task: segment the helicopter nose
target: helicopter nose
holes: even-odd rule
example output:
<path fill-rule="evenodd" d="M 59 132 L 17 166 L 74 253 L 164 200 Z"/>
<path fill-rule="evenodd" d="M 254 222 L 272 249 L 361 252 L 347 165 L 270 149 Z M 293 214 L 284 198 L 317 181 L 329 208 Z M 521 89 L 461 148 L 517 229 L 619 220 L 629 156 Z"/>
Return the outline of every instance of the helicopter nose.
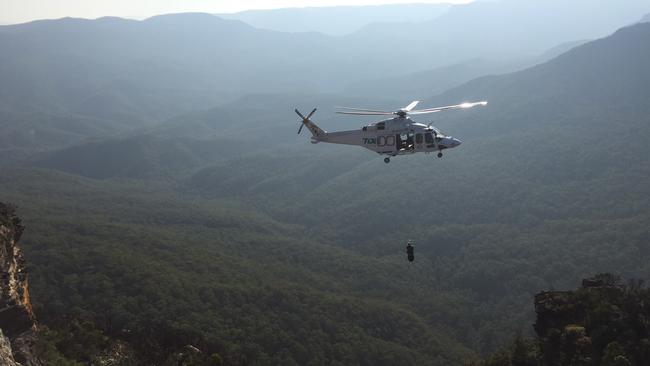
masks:
<path fill-rule="evenodd" d="M 461 140 L 454 138 L 450 139 L 452 140 L 452 147 L 456 147 L 460 145 L 462 142 Z"/>

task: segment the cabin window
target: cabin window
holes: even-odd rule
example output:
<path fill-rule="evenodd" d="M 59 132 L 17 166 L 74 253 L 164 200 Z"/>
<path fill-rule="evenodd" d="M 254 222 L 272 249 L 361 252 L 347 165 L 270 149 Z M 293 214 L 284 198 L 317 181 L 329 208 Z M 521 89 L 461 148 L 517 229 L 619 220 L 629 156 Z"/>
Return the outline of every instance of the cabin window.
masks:
<path fill-rule="evenodd" d="M 427 144 L 432 144 L 434 143 L 434 139 L 432 135 L 432 133 L 426 133 L 425 136 L 425 140 Z"/>
<path fill-rule="evenodd" d="M 416 143 L 418 144 L 422 144 L 423 142 L 423 135 L 421 133 L 417 133 L 419 134 L 416 134 Z"/>
<path fill-rule="evenodd" d="M 407 149 L 413 149 L 414 141 L 414 134 L 412 133 L 402 133 L 404 134 L 400 134 L 396 135 L 397 139 L 397 148 L 398 150 Z"/>

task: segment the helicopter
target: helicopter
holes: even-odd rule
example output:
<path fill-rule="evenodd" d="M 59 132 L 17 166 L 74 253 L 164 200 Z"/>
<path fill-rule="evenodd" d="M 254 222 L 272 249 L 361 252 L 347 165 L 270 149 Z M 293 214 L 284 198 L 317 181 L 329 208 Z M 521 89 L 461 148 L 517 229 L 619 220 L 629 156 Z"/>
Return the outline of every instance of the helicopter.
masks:
<path fill-rule="evenodd" d="M 407 155 L 422 152 L 426 153 L 437 152 L 438 159 L 443 156 L 442 150 L 458 147 L 462 141 L 450 136 L 446 136 L 440 131 L 429 124 L 418 123 L 411 119 L 411 115 L 427 114 L 456 109 L 466 109 L 474 107 L 487 105 L 487 101 L 469 102 L 449 106 L 415 110 L 420 101 L 414 101 L 407 106 L 396 111 L 388 111 L 342 107 L 338 107 L 337 114 L 372 116 L 393 116 L 381 121 L 364 126 L 360 129 L 352 130 L 329 132 L 322 130 L 310 119 L 318 109 L 314 108 L 306 117 L 298 109 L 294 110 L 302 119 L 298 132 L 299 135 L 305 125 L 312 135 L 311 142 L 315 144 L 320 142 L 361 146 L 376 152 L 381 155 L 387 155 L 384 159 L 384 163 L 389 163 L 392 156 Z"/>

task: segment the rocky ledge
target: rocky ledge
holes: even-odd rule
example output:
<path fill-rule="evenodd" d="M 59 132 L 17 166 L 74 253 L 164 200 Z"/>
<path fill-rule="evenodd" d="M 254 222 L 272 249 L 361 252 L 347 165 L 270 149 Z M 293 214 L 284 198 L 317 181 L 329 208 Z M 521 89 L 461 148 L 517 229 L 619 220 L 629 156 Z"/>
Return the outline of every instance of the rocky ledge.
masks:
<path fill-rule="evenodd" d="M 641 281 L 631 281 L 624 285 L 619 277 L 609 274 L 602 274 L 592 278 L 583 280 L 582 287 L 573 291 L 552 291 L 539 293 L 535 298 L 535 310 L 537 314 L 537 320 L 534 327 L 538 337 L 541 365 L 557 366 L 572 365 L 619 365 L 623 366 L 650 365 L 650 289 L 646 288 Z"/>
<path fill-rule="evenodd" d="M 24 229 L 12 206 L 0 202 L 0 364 L 10 366 L 18 365 L 29 366 L 38 366 L 43 365 L 35 355 L 35 349 L 37 330 L 36 322 L 29 297 L 27 273 L 24 258 L 17 244 Z"/>

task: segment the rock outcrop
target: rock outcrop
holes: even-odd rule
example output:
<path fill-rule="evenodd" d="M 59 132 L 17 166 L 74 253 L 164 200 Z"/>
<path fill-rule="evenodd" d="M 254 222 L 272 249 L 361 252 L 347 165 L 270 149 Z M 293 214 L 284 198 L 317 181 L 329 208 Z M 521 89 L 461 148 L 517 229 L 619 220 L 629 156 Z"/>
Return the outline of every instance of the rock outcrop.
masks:
<path fill-rule="evenodd" d="M 574 291 L 555 291 L 538 293 L 535 298 L 535 310 L 537 314 L 537 320 L 534 327 L 538 337 L 541 364 L 545 366 L 584 365 L 650 365 L 650 290 L 645 289 L 640 282 L 622 285 L 620 279 L 607 273 L 583 281 L 582 287 Z"/>
<path fill-rule="evenodd" d="M 209 356 L 205 354 L 197 348 L 191 345 L 187 345 L 180 350 L 170 355 L 163 365 L 166 366 L 183 366 L 187 365 L 204 366 L 218 366 L 222 365 L 221 357 L 216 353 Z"/>
<path fill-rule="evenodd" d="M 40 366 L 42 364 L 35 355 L 35 349 L 37 327 L 29 296 L 27 274 L 24 257 L 17 245 L 24 229 L 19 218 L 15 214 L 13 207 L 0 202 L 0 362 L 4 365 Z"/>

